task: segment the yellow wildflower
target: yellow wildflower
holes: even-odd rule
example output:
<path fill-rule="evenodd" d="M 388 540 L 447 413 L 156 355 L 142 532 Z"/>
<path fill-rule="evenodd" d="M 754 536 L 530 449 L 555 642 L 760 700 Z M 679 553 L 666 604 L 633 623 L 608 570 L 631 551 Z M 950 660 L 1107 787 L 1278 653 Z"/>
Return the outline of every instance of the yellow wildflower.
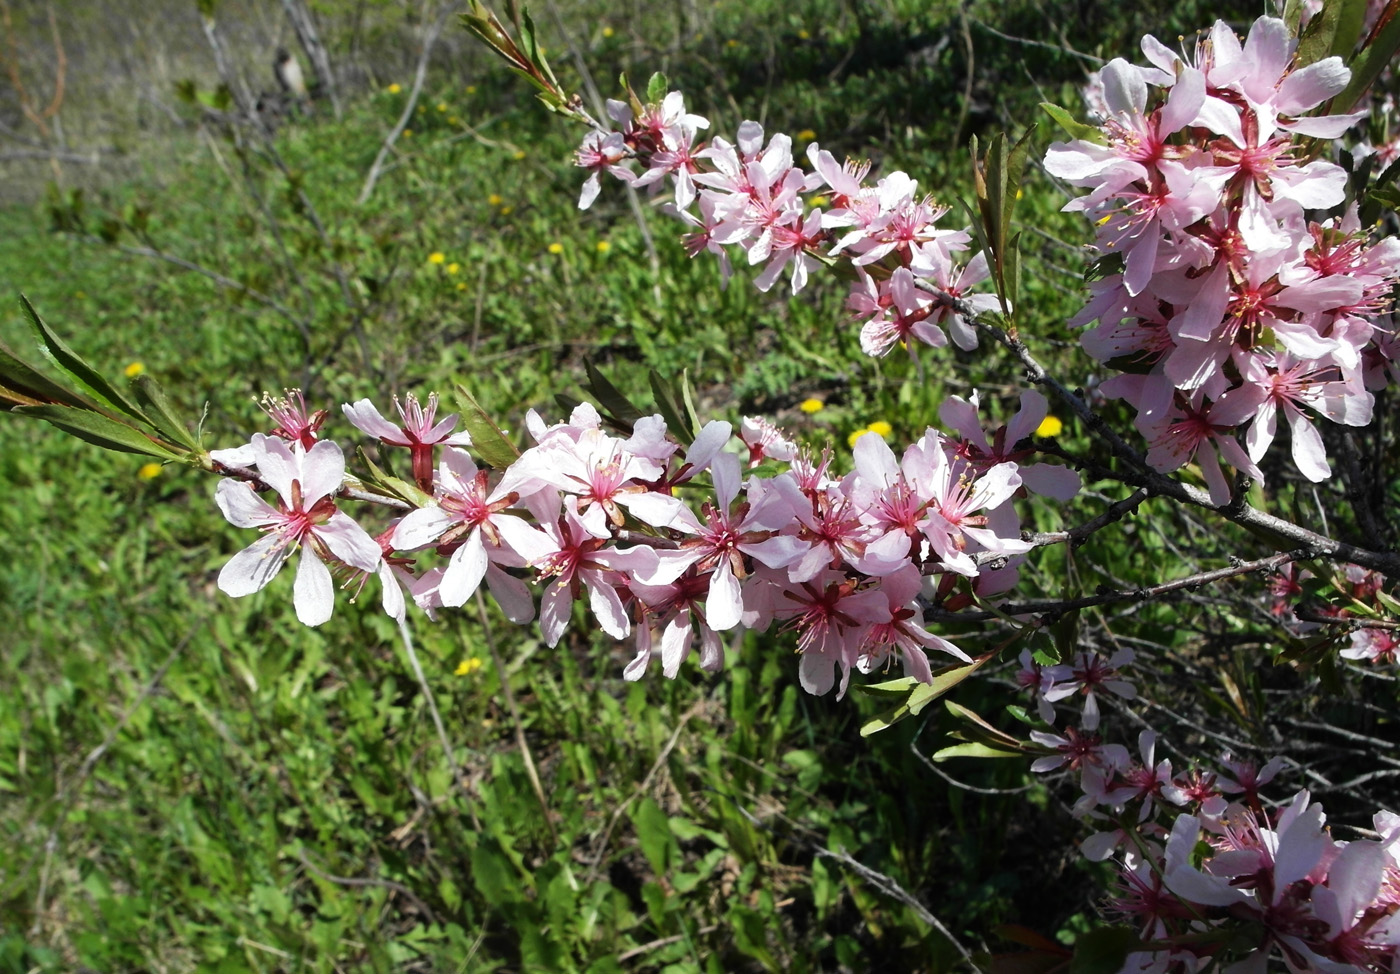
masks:
<path fill-rule="evenodd" d="M 129 378 L 134 378 L 145 372 L 146 368 L 142 362 L 138 361 L 133 361 L 125 367 L 124 374 Z"/>
<path fill-rule="evenodd" d="M 510 215 L 513 211 L 513 206 L 502 206 L 499 211 L 501 216 L 506 216 Z"/>
<path fill-rule="evenodd" d="M 474 85 L 468 85 L 465 89 L 466 94 L 471 95 L 475 94 L 478 88 Z"/>
<path fill-rule="evenodd" d="M 397 83 L 391 83 L 387 88 L 388 93 L 398 95 L 402 90 L 401 86 Z"/>
<path fill-rule="evenodd" d="M 877 434 L 882 438 L 888 438 L 892 432 L 892 426 L 888 422 L 881 420 L 877 420 L 868 425 L 868 430 Z"/>
<path fill-rule="evenodd" d="M 445 261 L 445 255 L 439 251 L 435 251 L 429 254 L 427 259 L 430 264 L 439 265 L 443 264 Z"/>
<path fill-rule="evenodd" d="M 605 38 L 611 38 L 615 33 L 613 28 L 609 26 L 605 26 L 602 30 L 602 36 Z"/>
<path fill-rule="evenodd" d="M 819 207 L 824 206 L 829 202 L 826 196 L 819 195 L 811 199 L 810 204 L 813 207 Z"/>
<path fill-rule="evenodd" d="M 495 207 L 500 205 L 504 202 L 503 197 L 495 193 L 490 193 L 487 198 L 488 205 Z"/>
<path fill-rule="evenodd" d="M 611 248 L 610 241 L 602 240 L 596 243 L 596 249 L 598 253 L 605 254 L 609 252 Z"/>
<path fill-rule="evenodd" d="M 1047 415 L 1037 428 L 1035 432 L 1036 436 L 1048 438 L 1057 436 L 1063 431 L 1063 422 L 1057 417 L 1053 415 Z"/>
<path fill-rule="evenodd" d="M 456 262 L 448 263 L 445 269 L 449 275 L 454 275 L 458 273 L 460 269 L 460 265 Z"/>
<path fill-rule="evenodd" d="M 403 130 L 402 135 L 403 138 L 410 138 L 413 134 L 412 130 L 407 128 Z"/>
<path fill-rule="evenodd" d="M 513 153 L 512 158 L 517 161 L 524 160 L 527 154 L 524 150 L 518 150 Z"/>
<path fill-rule="evenodd" d="M 564 249 L 563 245 L 558 242 L 553 242 L 548 245 L 547 249 L 550 254 L 558 255 L 562 253 Z"/>
<path fill-rule="evenodd" d="M 854 448 L 859 438 L 874 431 L 867 427 L 853 431 L 847 438 L 848 446 Z"/>
<path fill-rule="evenodd" d="M 817 412 L 824 408 L 824 402 L 819 399 L 810 397 L 799 403 L 799 409 L 805 413 L 812 414 Z"/>
<path fill-rule="evenodd" d="M 816 132 L 810 128 L 801 130 L 797 134 L 798 141 L 809 142 L 816 138 Z"/>
<path fill-rule="evenodd" d="M 151 462 L 143 465 L 138 469 L 137 476 L 143 480 L 150 480 L 160 475 L 162 467 L 159 463 Z"/>
<path fill-rule="evenodd" d="M 446 113 L 448 105 L 444 102 L 440 102 L 435 105 L 437 111 L 440 113 Z"/>
<path fill-rule="evenodd" d="M 473 657 L 462 660 L 455 669 L 455 676 L 466 676 L 474 673 L 481 669 L 483 665 L 482 661 L 478 658 Z"/>
<path fill-rule="evenodd" d="M 800 29 L 797 33 L 798 38 L 804 40 L 810 39 L 810 33 L 805 29 Z"/>

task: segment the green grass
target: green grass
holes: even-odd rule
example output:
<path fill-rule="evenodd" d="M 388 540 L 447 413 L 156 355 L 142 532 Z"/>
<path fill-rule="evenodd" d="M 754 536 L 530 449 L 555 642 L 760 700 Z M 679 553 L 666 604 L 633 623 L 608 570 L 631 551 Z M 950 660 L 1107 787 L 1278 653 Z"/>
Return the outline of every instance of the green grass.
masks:
<path fill-rule="evenodd" d="M 582 613 L 557 649 L 495 617 L 488 630 L 471 608 L 413 633 L 466 785 L 458 788 L 396 634 L 370 591 L 317 631 L 295 622 L 287 578 L 239 602 L 214 589 L 216 570 L 248 540 L 216 513 L 211 479 L 176 466 L 141 480 L 139 458 L 103 453 L 36 423 L 0 422 L 0 594 L 0 970 L 435 971 L 656 971 L 951 970 L 958 956 L 914 911 L 823 852 L 846 854 L 893 878 L 969 944 L 994 944 L 993 925 L 1013 920 L 1068 939 L 1087 926 L 1101 871 L 1042 850 L 1068 848 L 1078 832 L 1043 785 L 1012 797 L 949 788 L 910 753 L 943 742 L 956 721 L 940 711 L 866 741 L 857 731 L 874 706 L 801 695 L 790 643 L 751 635 L 729 647 L 725 673 L 622 683 L 627 647 L 592 639 Z M 686 259 L 673 223 L 647 208 L 657 261 L 617 191 L 579 215 L 572 132 L 540 113 L 519 84 L 492 70 L 472 80 L 434 77 L 424 112 L 367 206 L 353 201 L 402 96 L 381 90 L 354 101 L 341 123 L 322 117 L 283 129 L 275 143 L 284 167 L 221 139 L 160 182 L 123 184 L 85 198 L 84 234 L 52 234 L 42 209 L 0 212 L 0 284 L 26 293 L 53 327 L 109 376 L 139 360 L 213 446 L 234 446 L 261 425 L 255 395 L 299 385 L 343 436 L 340 402 L 465 386 L 506 426 L 534 407 L 553 417 L 555 394 L 579 395 L 585 358 L 631 395 L 647 396 L 647 370 L 689 379 L 707 418 L 762 412 L 819 444 L 884 418 L 898 443 L 920 435 L 945 395 L 978 389 L 1004 419 L 1020 393 L 1014 369 L 991 353 L 864 359 L 837 280 L 820 281 L 797 299 L 757 293 L 743 276 L 721 291 L 713 263 Z M 721 132 L 751 111 L 777 126 L 818 129 L 824 145 L 854 153 L 890 135 L 889 154 L 946 199 L 968 192 L 965 156 L 935 117 L 900 127 L 901 103 L 880 101 L 917 73 L 954 108 L 962 90 L 951 61 L 925 68 L 876 63 L 832 86 L 821 78 L 859 31 L 843 5 L 813 3 L 795 13 L 779 6 L 722 4 L 707 33 L 670 55 L 677 78 L 720 64 L 732 87 L 704 92 Z M 1073 383 L 1088 381 L 1063 321 L 1078 305 L 1056 283 L 1079 256 L 1033 237 L 1023 293 L 1025 331 Z M 1100 536 L 1073 557 L 1081 585 L 1135 583 L 1194 565 L 1144 528 L 1154 563 Z M 1085 235 L 1046 182 L 1029 177 L 1021 218 L 1071 243 Z M 599 79 L 669 59 L 596 35 L 590 55 Z M 1029 780 L 1021 762 L 953 765 L 950 773 L 982 788 L 1017 788 Z M 959 701 L 1004 725 L 1010 690 L 991 682 L 960 692 Z M 1175 626 L 1179 608 L 1159 603 L 1114 626 L 1158 637 Z M 117 247 L 157 247 L 237 283 L 233 288 Z M 1053 595 L 1068 572 L 1053 553 L 1027 577 Z M 33 347 L 17 309 L 0 317 L 0 336 L 20 351 Z M 883 26 L 949 29 L 938 9 Z M 968 650 L 996 645 L 995 631 L 959 635 Z M 1038 529 L 1065 524 L 1066 513 L 1034 507 Z M 537 765 L 545 802 L 535 796 L 520 739 Z M 823 125 L 856 113 L 862 122 L 828 137 Z M 503 692 L 496 656 L 519 704 L 518 722 Z M 1088 440 L 1070 423 L 1062 442 L 1082 451 Z M 828 404 L 810 417 L 795 407 L 812 395 Z M 1163 643 L 1198 647 L 1185 627 Z"/>

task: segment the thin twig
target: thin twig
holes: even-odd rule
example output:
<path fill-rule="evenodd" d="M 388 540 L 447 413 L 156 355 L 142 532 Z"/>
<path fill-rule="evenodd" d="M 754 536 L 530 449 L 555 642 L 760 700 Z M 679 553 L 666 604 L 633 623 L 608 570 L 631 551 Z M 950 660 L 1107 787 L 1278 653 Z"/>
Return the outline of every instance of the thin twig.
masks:
<path fill-rule="evenodd" d="M 481 825 L 471 799 L 471 792 L 464 774 L 455 756 L 454 750 L 448 737 L 437 706 L 434 695 L 418 659 L 406 621 L 401 619 L 397 622 L 403 645 L 411 667 L 422 691 L 439 739 L 440 744 L 453 775 L 453 779 L 461 789 L 466 800 L 467 811 L 475 829 L 480 830 Z"/>
<path fill-rule="evenodd" d="M 401 894 L 411 901 L 420 913 L 432 923 L 438 923 L 436 913 L 409 887 L 396 881 L 373 877 L 343 877 L 334 875 L 320 868 L 310 861 L 304 848 L 300 848 L 298 852 L 300 860 L 307 869 L 322 879 L 337 885 L 349 887 L 376 887 L 385 888 Z"/>
<path fill-rule="evenodd" d="M 814 847 L 816 855 L 839 862 L 856 873 L 870 885 L 905 904 L 924 922 L 938 931 L 976 972 L 981 970 L 969 950 L 956 938 L 948 928 L 917 899 L 901 887 L 893 878 L 864 865 L 843 851 L 835 851 Z"/>
<path fill-rule="evenodd" d="M 425 79 L 432 51 L 450 16 L 460 8 L 460 3 L 445 4 L 425 35 L 422 49 L 416 66 L 414 80 L 403 111 L 396 123 L 384 140 L 372 164 L 356 201 L 356 206 L 362 206 L 371 196 L 384 165 L 385 160 L 413 116 Z"/>
<path fill-rule="evenodd" d="M 517 746 L 521 754 L 527 777 L 541 809 L 542 816 L 554 844 L 558 844 L 558 835 L 551 812 L 551 806 L 543 789 L 536 765 L 524 731 L 524 723 L 510 684 L 509 674 L 496 646 L 484 597 L 478 586 L 476 599 L 487 646 L 496 668 L 503 695 L 511 715 Z"/>
<path fill-rule="evenodd" d="M 1273 570 L 1289 562 L 1316 557 L 1318 553 L 1312 549 L 1300 549 L 1226 567 L 1202 572 L 1147 587 L 1098 593 L 1074 599 L 1033 601 L 1021 603 L 1005 603 L 998 606 L 996 611 L 970 612 L 948 612 L 936 609 L 925 610 L 926 621 L 973 622 L 1022 615 L 1045 615 L 1054 617 L 1073 610 L 1121 602 L 1146 602 L 1173 592 L 1197 587 L 1240 575 Z"/>

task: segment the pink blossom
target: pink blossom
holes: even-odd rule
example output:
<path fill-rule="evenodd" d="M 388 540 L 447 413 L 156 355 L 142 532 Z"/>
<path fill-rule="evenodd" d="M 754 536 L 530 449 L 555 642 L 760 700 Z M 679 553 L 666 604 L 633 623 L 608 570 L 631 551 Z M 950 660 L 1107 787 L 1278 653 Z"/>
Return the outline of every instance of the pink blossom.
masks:
<path fill-rule="evenodd" d="M 339 446 L 332 441 L 319 441 L 309 450 L 290 448 L 280 440 L 255 434 L 251 446 L 260 476 L 280 497 L 276 509 L 259 498 L 249 483 L 232 479 L 221 480 L 215 498 L 226 518 L 237 527 L 258 528 L 265 535 L 232 558 L 219 573 L 218 588 L 232 597 L 246 596 L 262 589 L 275 577 L 294 550 L 302 551 L 294 587 L 294 602 L 299 621 L 308 626 L 319 626 L 331 617 L 335 595 L 327 561 L 367 572 L 376 571 L 381 561 L 381 548 L 357 523 L 336 508 L 332 499 L 344 480 L 344 458 Z"/>

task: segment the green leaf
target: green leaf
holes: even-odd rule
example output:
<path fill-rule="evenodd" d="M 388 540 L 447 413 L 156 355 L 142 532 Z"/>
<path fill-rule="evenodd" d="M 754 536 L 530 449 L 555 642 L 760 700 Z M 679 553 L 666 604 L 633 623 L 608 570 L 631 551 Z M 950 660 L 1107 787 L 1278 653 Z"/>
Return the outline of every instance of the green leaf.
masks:
<path fill-rule="evenodd" d="M 92 404 L 74 392 L 55 382 L 18 357 L 4 344 L 0 342 L 0 409 L 15 405 L 36 405 L 48 403 L 58 403 L 77 408 L 92 408 Z"/>
<path fill-rule="evenodd" d="M 673 838 L 670 830 L 668 817 L 653 798 L 646 796 L 635 807 L 632 818 L 639 845 L 653 872 L 658 877 L 667 875 Z"/>
<path fill-rule="evenodd" d="M 1351 54 L 1359 38 L 1364 21 L 1366 0 L 1329 0 L 1301 31 L 1298 47 L 1294 56 L 1298 68 L 1302 68 L 1334 55 L 1345 58 Z"/>
<path fill-rule="evenodd" d="M 665 421 L 669 430 L 680 440 L 693 442 L 696 432 L 690 421 L 689 412 L 682 403 L 685 396 L 685 390 L 680 390 L 682 397 L 678 398 L 676 389 L 668 384 L 657 371 L 651 370 L 649 377 L 658 410 Z"/>
<path fill-rule="evenodd" d="M 1127 927 L 1106 927 L 1091 931 L 1078 937 L 1074 945 L 1074 954 L 1069 966 L 1069 974 L 1114 974 L 1123 967 L 1127 954 L 1141 949 L 1142 943 L 1136 932 Z"/>
<path fill-rule="evenodd" d="M 503 470 L 520 457 L 520 451 L 493 423 L 484 409 L 465 387 L 459 384 L 456 389 L 466 405 L 461 411 L 464 428 L 471 434 L 473 451 L 489 466 Z"/>
<path fill-rule="evenodd" d="M 1285 0 L 1282 18 L 1288 28 L 1290 36 L 1296 38 L 1299 32 L 1303 4 L 1303 0 Z"/>
<path fill-rule="evenodd" d="M 866 737 L 887 729 L 907 717 L 919 713 L 932 702 L 945 694 L 979 669 L 995 656 L 994 652 L 977 658 L 971 663 L 944 667 L 934 673 L 932 682 L 927 684 L 912 680 L 898 680 L 859 689 L 875 691 L 870 695 L 891 697 L 897 701 L 893 707 L 866 721 L 860 729 L 861 736 Z M 898 690 L 892 689 L 897 685 L 901 685 Z"/>
<path fill-rule="evenodd" d="M 610 420 L 612 425 L 630 435 L 636 421 L 646 414 L 612 384 L 587 358 L 584 362 L 588 378 L 588 389 L 601 407 L 604 417 Z"/>
<path fill-rule="evenodd" d="M 976 741 L 998 749 L 1018 751 L 1024 751 L 1022 742 L 992 725 L 974 711 L 950 700 L 945 700 L 944 705 L 951 715 L 965 722 L 968 726 L 960 729 L 959 734 L 967 736 Z"/>
<path fill-rule="evenodd" d="M 957 757 L 964 757 L 984 759 L 991 759 L 1023 757 L 1022 752 L 1005 750 L 989 746 L 981 743 L 974 742 L 961 744 L 941 749 L 933 754 L 931 759 L 935 762 L 940 762 Z"/>
<path fill-rule="evenodd" d="M 97 446 L 114 451 L 149 456 L 164 460 L 184 460 L 185 456 L 133 427 L 99 413 L 84 409 L 58 405 L 16 406 L 12 413 L 34 416 Z"/>
<path fill-rule="evenodd" d="M 1062 127 L 1072 139 L 1081 140 L 1100 145 L 1107 145 L 1107 139 L 1099 128 L 1077 120 L 1071 113 L 1061 107 L 1048 102 L 1041 102 L 1040 107 L 1053 120 Z"/>
<path fill-rule="evenodd" d="M 651 74 L 647 86 L 646 97 L 649 104 L 660 104 L 668 93 L 669 84 L 666 76 L 659 72 Z"/>
<path fill-rule="evenodd" d="M 1393 16 L 1381 29 L 1370 38 L 1370 43 L 1349 63 L 1352 73 L 1351 80 L 1345 89 L 1332 100 L 1328 110 L 1328 114 L 1344 114 L 1350 112 L 1383 71 L 1391 62 L 1400 46 L 1400 16 Z"/>
<path fill-rule="evenodd" d="M 1009 240 L 1004 258 L 1004 267 L 1007 310 L 1014 321 L 1018 306 L 1021 275 L 1020 242 L 1022 234 L 1018 233 Z"/>
<path fill-rule="evenodd" d="M 151 423 L 156 431 L 166 438 L 171 439 L 192 451 L 198 451 L 200 446 L 183 421 L 174 411 L 159 384 L 149 375 L 143 374 L 136 377 L 133 383 L 136 397 L 150 414 L 161 421 Z"/>
<path fill-rule="evenodd" d="M 432 503 L 432 498 L 415 484 L 394 476 L 384 471 L 372 461 L 362 446 L 356 446 L 356 454 L 362 466 L 370 471 L 370 479 L 361 483 L 368 488 L 402 500 L 418 508 L 424 507 Z"/>
<path fill-rule="evenodd" d="M 37 334 L 41 345 L 61 369 L 96 396 L 101 403 L 152 426 L 156 425 L 141 410 L 80 357 L 48 328 L 25 296 L 20 295 L 21 305 Z"/>

